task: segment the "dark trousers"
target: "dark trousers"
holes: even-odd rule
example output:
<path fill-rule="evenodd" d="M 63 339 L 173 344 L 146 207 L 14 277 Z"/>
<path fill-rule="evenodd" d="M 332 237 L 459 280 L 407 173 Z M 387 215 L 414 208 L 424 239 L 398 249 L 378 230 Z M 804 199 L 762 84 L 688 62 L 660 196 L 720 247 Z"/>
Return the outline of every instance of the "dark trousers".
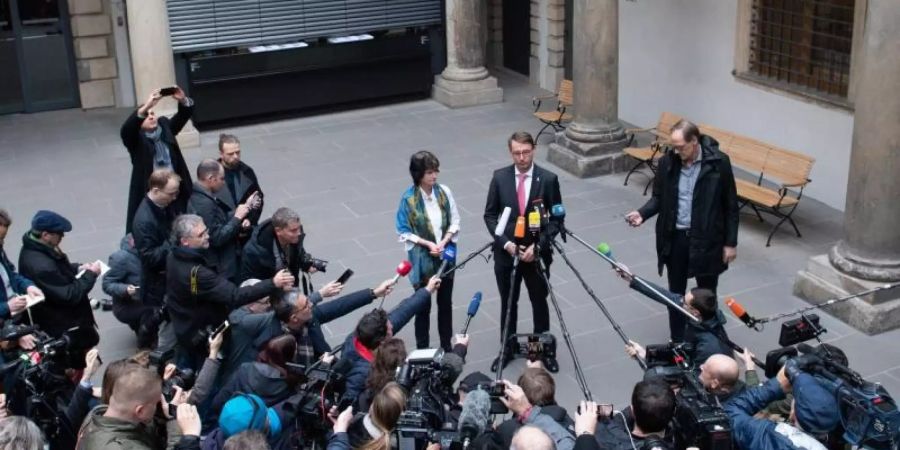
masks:
<path fill-rule="evenodd" d="M 535 334 L 549 331 L 550 326 L 549 319 L 549 310 L 547 300 L 548 288 L 543 278 L 539 272 L 539 266 L 536 261 L 529 263 L 520 262 L 516 272 L 515 280 L 511 282 L 512 266 L 508 266 L 495 264 L 495 275 L 501 299 L 501 332 L 500 337 L 502 342 L 505 336 L 510 336 L 517 333 L 517 307 L 520 291 L 520 283 L 524 280 L 532 306 L 534 329 Z M 505 334 L 503 328 L 505 324 L 506 315 L 511 287 L 513 292 L 510 314 L 510 325 L 509 334 Z M 547 275 L 549 278 L 549 266 Z"/>
<path fill-rule="evenodd" d="M 448 352 L 452 350 L 451 341 L 453 335 L 452 324 L 452 304 L 453 276 L 442 278 L 441 284 L 436 296 L 438 328 L 441 348 Z M 417 349 L 430 348 L 430 321 L 431 303 L 429 302 L 427 308 L 416 314 L 414 323 Z"/>
<path fill-rule="evenodd" d="M 670 291 L 682 295 L 686 294 L 688 277 L 690 237 L 686 231 L 676 230 L 672 244 L 671 252 L 666 264 L 667 277 Z M 671 340 L 675 342 L 683 342 L 687 320 L 680 311 L 668 309 Z M 716 293 L 718 281 L 718 275 L 696 276 L 697 287 L 709 289 Z"/>

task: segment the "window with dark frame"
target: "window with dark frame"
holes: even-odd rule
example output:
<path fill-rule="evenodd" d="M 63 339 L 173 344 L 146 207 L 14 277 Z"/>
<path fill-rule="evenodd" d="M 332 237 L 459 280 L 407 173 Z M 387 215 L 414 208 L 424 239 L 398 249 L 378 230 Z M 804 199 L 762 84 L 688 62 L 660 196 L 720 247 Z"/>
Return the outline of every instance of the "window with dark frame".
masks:
<path fill-rule="evenodd" d="M 847 99 L 850 73 L 855 0 L 753 0 L 750 29 L 749 73 L 787 89 L 841 99 Z"/>

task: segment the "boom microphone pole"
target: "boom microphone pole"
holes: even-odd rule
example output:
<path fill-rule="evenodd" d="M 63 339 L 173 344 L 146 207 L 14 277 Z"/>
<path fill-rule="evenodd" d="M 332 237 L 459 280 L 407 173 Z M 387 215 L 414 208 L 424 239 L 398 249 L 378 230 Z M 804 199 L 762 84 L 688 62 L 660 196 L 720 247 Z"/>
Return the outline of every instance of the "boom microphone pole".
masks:
<path fill-rule="evenodd" d="M 591 288 L 586 282 L 579 271 L 575 267 L 560 244 L 553 240 L 551 243 L 579 281 L 584 289 L 591 299 L 595 302 L 612 326 L 615 331 L 626 345 L 630 345 L 631 341 L 626 335 L 620 325 L 614 319 L 602 301 L 596 296 Z M 634 357 L 643 371 L 647 369 L 646 364 L 644 360 L 639 357 Z"/>
<path fill-rule="evenodd" d="M 755 320 L 755 324 L 763 324 L 796 315 L 802 315 L 809 311 L 826 307 L 845 302 L 855 298 L 878 292 L 884 290 L 900 287 L 900 282 L 895 283 L 886 284 L 857 293 L 838 298 L 832 299 L 795 310 L 790 312 L 782 313 L 767 317 Z"/>
<path fill-rule="evenodd" d="M 466 256 L 463 260 L 456 264 L 451 268 L 443 272 L 443 277 L 445 277 L 457 270 L 464 268 L 465 264 L 471 260 L 475 257 L 480 255 L 487 250 L 493 245 L 493 241 L 487 243 L 482 247 Z M 491 257 L 488 255 L 488 259 Z"/>
<path fill-rule="evenodd" d="M 673 302 L 654 287 L 641 278 L 632 273 L 623 265 L 609 255 L 602 252 L 593 247 L 578 236 L 569 229 L 565 229 L 561 231 L 567 234 L 594 253 L 600 256 L 610 264 L 613 268 L 629 275 L 638 283 L 651 292 L 664 304 L 673 309 L 678 311 L 692 322 L 701 322 L 680 305 Z M 565 216 L 565 208 L 561 205 L 554 205 L 552 212 L 558 216 Z"/>

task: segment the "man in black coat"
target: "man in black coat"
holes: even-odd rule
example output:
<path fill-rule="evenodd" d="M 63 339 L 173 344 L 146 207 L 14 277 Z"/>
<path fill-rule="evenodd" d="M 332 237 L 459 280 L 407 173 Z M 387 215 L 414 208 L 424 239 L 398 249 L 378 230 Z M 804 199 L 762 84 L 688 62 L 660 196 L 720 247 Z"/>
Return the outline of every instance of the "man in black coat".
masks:
<path fill-rule="evenodd" d="M 241 269 L 240 280 L 271 278 L 278 270 L 286 269 L 296 278 L 295 283 L 299 282 L 301 271 L 312 273 L 316 271 L 303 247 L 304 234 L 299 215 L 294 211 L 286 207 L 282 207 L 275 211 L 271 219 L 263 222 L 254 231 L 250 239 L 244 247 L 241 259 Z"/>
<path fill-rule="evenodd" d="M 20 273 L 34 282 L 44 295 L 46 300 L 31 307 L 31 317 L 41 330 L 56 338 L 68 333 L 72 342 L 65 367 L 80 369 L 85 367 L 85 353 L 100 341 L 88 295 L 99 277 L 101 267 L 97 262 L 79 265 L 71 262 L 58 246 L 66 233 L 72 230 L 72 224 L 66 219 L 53 211 L 39 210 L 33 218 L 30 230 L 23 237 L 23 244 L 19 258 Z M 76 327 L 75 331 L 68 331 Z"/>
<path fill-rule="evenodd" d="M 680 295 L 685 295 L 688 278 L 695 278 L 698 287 L 716 291 L 719 276 L 736 257 L 736 251 L 739 219 L 735 182 L 729 158 L 719 150 L 717 141 L 709 136 L 701 136 L 698 127 L 689 121 L 682 120 L 672 127 L 671 134 L 672 151 L 660 158 L 652 196 L 639 210 L 630 212 L 625 216 L 629 224 L 635 227 L 659 213 L 656 225 L 656 241 L 659 274 L 666 265 L 669 290 Z M 677 343 L 684 340 L 685 321 L 680 314 L 669 311 L 670 338 Z"/>
<path fill-rule="evenodd" d="M 184 214 L 175 219 L 172 233 L 173 241 L 177 245 L 167 257 L 167 305 L 176 337 L 178 366 L 197 370 L 205 353 L 206 337 L 197 333 L 209 327 L 216 327 L 224 321 L 232 310 L 283 289 L 293 287 L 294 278 L 285 270 L 278 271 L 272 278 L 263 280 L 258 283 L 239 288 L 209 266 L 205 258 L 209 243 L 208 230 L 201 217 L 191 214 Z"/>
<path fill-rule="evenodd" d="M 138 333 L 138 344 L 140 348 L 151 348 L 156 339 L 161 317 L 158 312 L 163 305 L 166 291 L 166 260 L 171 248 L 169 238 L 172 222 L 176 214 L 171 205 L 179 195 L 180 177 L 168 169 L 157 169 L 151 175 L 149 181 L 150 187 L 135 214 L 133 228 L 133 237 L 141 265 L 141 274 L 140 291 L 143 304 L 150 307 L 141 318 Z M 171 342 L 161 342 L 163 350 L 167 350 Z"/>
<path fill-rule="evenodd" d="M 190 174 L 177 141 L 176 136 L 188 122 L 193 112 L 193 101 L 179 88 L 171 95 L 178 103 L 178 111 L 172 118 L 158 117 L 152 109 L 162 97 L 159 89 L 153 91 L 147 101 L 126 119 L 120 130 L 121 139 L 128 151 L 131 159 L 132 167 L 126 223 L 126 233 L 132 231 L 134 216 L 139 205 L 148 189 L 148 181 L 152 172 L 157 169 L 164 168 L 172 170 L 181 177 L 180 193 L 172 206 L 177 213 L 185 212 L 191 192 L 191 181 Z"/>
<path fill-rule="evenodd" d="M 218 193 L 223 193 L 225 184 L 225 170 L 219 162 L 208 158 L 199 164 L 197 170 L 197 180 L 194 185 L 189 205 L 189 212 L 200 216 L 209 229 L 209 249 L 207 253 L 207 261 L 212 266 L 216 266 L 219 272 L 231 281 L 236 283 L 239 266 L 238 251 L 239 245 L 238 236 L 242 230 L 242 226 L 251 211 L 250 205 L 255 205 L 255 196 L 251 196 L 246 203 L 240 204 L 235 208 L 231 208 L 218 197 Z"/>
<path fill-rule="evenodd" d="M 220 154 L 219 161 L 225 169 L 226 189 L 222 191 L 221 200 L 233 210 L 243 202 L 254 206 L 243 223 L 240 239 L 242 246 L 248 240 L 254 228 L 258 225 L 264 205 L 263 193 L 254 170 L 241 160 L 241 154 L 240 141 L 236 136 L 228 134 L 220 134 L 218 146 Z M 255 195 L 254 204 L 248 201 Z"/>
<path fill-rule="evenodd" d="M 501 300 L 501 341 L 516 333 L 517 315 L 517 305 L 520 285 L 523 279 L 528 290 L 533 312 L 534 333 L 548 332 L 550 327 L 547 299 L 548 287 L 539 271 L 537 256 L 541 258 L 548 272 L 552 259 L 550 240 L 559 232 L 559 219 L 552 217 L 542 225 L 537 239 L 528 233 L 521 239 L 514 238 L 516 218 L 526 216 L 537 206 L 546 213 L 554 205 L 562 203 L 558 179 L 554 173 L 533 163 L 535 146 L 533 137 L 528 132 L 515 132 L 508 141 L 509 151 L 514 164 L 495 171 L 490 185 L 483 217 L 489 232 L 493 235 L 504 207 L 511 207 L 512 214 L 502 235 L 495 238 L 493 249 L 495 262 L 494 269 Z M 548 370 L 555 372 L 558 368 L 556 361 L 547 359 L 544 363 Z M 508 334 L 504 330 L 507 307 L 511 308 Z M 511 278 L 516 254 L 519 260 L 514 282 Z M 495 360 L 491 370 L 495 372 L 499 361 Z M 536 243 L 539 248 L 539 255 L 535 248 Z"/>

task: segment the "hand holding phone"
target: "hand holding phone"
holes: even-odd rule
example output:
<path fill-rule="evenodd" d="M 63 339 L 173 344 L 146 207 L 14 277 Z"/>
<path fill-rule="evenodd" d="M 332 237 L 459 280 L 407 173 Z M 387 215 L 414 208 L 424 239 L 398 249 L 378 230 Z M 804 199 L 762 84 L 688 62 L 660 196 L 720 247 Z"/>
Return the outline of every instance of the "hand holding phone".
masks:
<path fill-rule="evenodd" d="M 348 268 L 342 274 L 336 281 L 338 283 L 342 285 L 346 284 L 346 283 L 354 273 L 354 271 L 353 270 Z"/>
<path fill-rule="evenodd" d="M 160 95 L 163 96 L 170 96 L 177 92 L 177 87 L 171 86 L 173 87 L 167 87 L 160 89 Z"/>

